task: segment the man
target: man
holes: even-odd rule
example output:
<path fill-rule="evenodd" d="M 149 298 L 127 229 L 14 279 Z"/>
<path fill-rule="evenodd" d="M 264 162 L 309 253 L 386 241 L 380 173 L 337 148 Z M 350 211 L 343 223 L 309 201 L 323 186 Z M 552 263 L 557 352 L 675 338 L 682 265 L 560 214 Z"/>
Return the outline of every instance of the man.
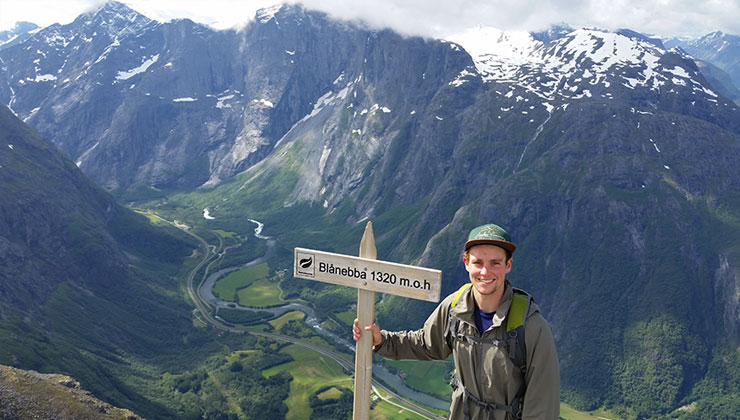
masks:
<path fill-rule="evenodd" d="M 519 291 L 515 291 L 505 277 L 512 269 L 512 254 L 516 248 L 505 230 L 493 223 L 473 228 L 464 247 L 463 261 L 470 277 L 470 283 L 444 299 L 426 321 L 422 329 L 415 331 L 395 332 L 381 331 L 375 323 L 363 329 L 372 333 L 374 351 L 386 358 L 397 359 L 442 360 L 453 354 L 456 369 L 449 419 L 513 419 L 517 418 L 543 420 L 558 419 L 560 384 L 557 355 L 550 326 L 540 313 L 536 304 Z M 520 325 L 523 318 L 524 341 L 515 341 L 517 330 L 507 335 L 507 323 L 511 308 L 511 319 L 515 318 L 514 307 L 520 308 Z M 520 345 L 524 345 L 525 358 L 516 365 L 513 360 Z M 362 332 L 356 319 L 353 329 L 354 340 L 358 340 Z"/>

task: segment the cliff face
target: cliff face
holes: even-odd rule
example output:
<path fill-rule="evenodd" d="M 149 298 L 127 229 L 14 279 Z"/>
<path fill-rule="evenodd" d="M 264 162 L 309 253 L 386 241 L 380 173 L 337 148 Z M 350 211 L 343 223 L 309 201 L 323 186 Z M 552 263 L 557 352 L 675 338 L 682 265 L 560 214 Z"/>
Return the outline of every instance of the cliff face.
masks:
<path fill-rule="evenodd" d="M 0 188 L 3 198 L 0 204 L 0 256 L 4 266 L 0 273 L 0 294 L 4 303 L 0 313 L 8 316 L 15 310 L 31 313 L 38 313 L 42 304 L 61 283 L 71 280 L 86 287 L 121 281 L 127 270 L 128 262 L 108 230 L 107 223 L 123 211 L 107 193 L 90 182 L 75 165 L 61 154 L 56 147 L 17 119 L 5 106 L 0 111 L 0 144 Z"/>
<path fill-rule="evenodd" d="M 393 101 L 377 105 L 373 113 L 382 109 L 424 107 L 467 56 L 459 50 L 453 53 L 439 43 L 404 38 L 389 32 L 377 33 L 332 20 L 320 13 L 309 13 L 298 7 L 284 6 L 259 12 L 256 21 L 241 32 L 215 31 L 187 20 L 158 24 L 123 5 L 112 1 L 96 12 L 81 16 L 70 25 L 46 27 L 22 43 L 4 49 L 0 54 L 7 70 L 0 77 L 0 97 L 25 121 L 49 138 L 93 179 L 108 190 L 121 192 L 131 187 L 186 188 L 215 185 L 268 156 L 277 142 L 298 122 L 307 118 L 335 87 L 368 79 L 365 102 L 373 101 L 375 96 L 393 96 Z"/>
<path fill-rule="evenodd" d="M 0 359 L 5 364 L 46 372 L 72 372 L 89 389 L 117 405 L 132 406 L 139 395 L 120 391 L 114 360 L 149 353 L 155 348 L 169 348 L 172 341 L 178 342 L 191 325 L 187 308 L 181 300 L 168 295 L 171 275 L 196 246 L 172 231 L 152 225 L 146 218 L 118 205 L 110 195 L 92 182 L 51 143 L 22 122 L 3 106 L 0 110 L 0 255 Z M 56 402 L 40 399 L 41 393 L 29 394 L 11 387 L 5 389 L 20 393 L 21 406 L 0 404 L 0 413 L 21 418 L 34 418 L 32 413 L 53 413 Z M 60 411 L 70 418 L 75 418 L 77 411 Z M 93 419 L 98 405 L 91 403 Z"/>
<path fill-rule="evenodd" d="M 7 420 L 46 419 L 69 420 L 109 420 L 139 420 L 143 419 L 129 410 L 117 408 L 99 400 L 81 388 L 79 383 L 69 376 L 54 374 L 42 374 L 32 371 L 28 371 L 0 365 L 0 418 Z"/>

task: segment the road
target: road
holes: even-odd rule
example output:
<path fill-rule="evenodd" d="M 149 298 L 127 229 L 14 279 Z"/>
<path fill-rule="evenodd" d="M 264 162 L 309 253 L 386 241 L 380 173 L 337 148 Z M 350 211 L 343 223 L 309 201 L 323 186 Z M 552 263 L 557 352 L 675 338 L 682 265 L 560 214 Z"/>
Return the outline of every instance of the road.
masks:
<path fill-rule="evenodd" d="M 312 342 L 284 335 L 266 332 L 239 329 L 225 324 L 211 315 L 211 311 L 197 292 L 200 288 L 200 281 L 196 288 L 195 278 L 202 267 L 207 264 L 217 261 L 220 257 L 219 253 L 223 247 L 223 242 L 219 236 L 219 246 L 211 245 L 198 235 L 190 231 L 187 226 L 164 219 L 148 210 L 146 214 L 180 229 L 197 239 L 202 246 L 204 254 L 202 258 L 189 274 L 187 284 L 188 293 L 196 308 L 193 313 L 199 320 L 216 328 L 238 334 L 250 334 L 288 342 L 308 348 L 331 358 L 350 372 L 354 372 L 354 361 L 348 359 L 346 355 L 318 345 Z M 379 398 L 393 405 L 416 414 L 424 418 L 432 420 L 442 420 L 446 418 L 435 413 L 399 395 L 376 380 L 372 379 L 372 386 L 373 390 Z M 390 399 L 398 399 L 403 405 L 396 403 Z M 389 395 L 384 397 L 378 390 L 378 389 Z M 202 278 L 207 278 L 208 268 Z"/>

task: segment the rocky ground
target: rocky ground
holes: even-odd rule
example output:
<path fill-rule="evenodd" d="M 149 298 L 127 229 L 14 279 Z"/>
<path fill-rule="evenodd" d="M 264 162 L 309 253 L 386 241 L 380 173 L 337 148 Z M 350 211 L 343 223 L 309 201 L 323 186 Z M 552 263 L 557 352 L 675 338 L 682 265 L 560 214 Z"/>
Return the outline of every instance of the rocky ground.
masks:
<path fill-rule="evenodd" d="M 42 374 L 32 371 L 27 371 L 5 366 L 0 366 L 0 420 L 51 419 L 61 420 L 72 419 L 80 420 L 105 419 L 140 420 L 143 419 L 129 410 L 114 407 L 93 397 L 90 393 L 80 388 L 80 384 L 71 377 L 57 374 Z"/>

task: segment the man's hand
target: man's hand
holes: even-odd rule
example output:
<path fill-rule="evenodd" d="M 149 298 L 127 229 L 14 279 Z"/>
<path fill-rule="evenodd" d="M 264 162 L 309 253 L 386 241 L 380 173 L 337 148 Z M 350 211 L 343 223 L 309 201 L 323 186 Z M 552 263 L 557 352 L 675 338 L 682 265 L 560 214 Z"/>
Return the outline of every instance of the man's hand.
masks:
<path fill-rule="evenodd" d="M 382 343 L 382 336 L 379 328 L 376 324 L 372 324 L 365 327 L 364 330 L 372 332 L 372 336 L 373 338 L 372 342 L 374 347 Z M 361 338 L 362 331 L 359 326 L 358 319 L 355 319 L 353 325 L 353 340 L 357 341 Z"/>

